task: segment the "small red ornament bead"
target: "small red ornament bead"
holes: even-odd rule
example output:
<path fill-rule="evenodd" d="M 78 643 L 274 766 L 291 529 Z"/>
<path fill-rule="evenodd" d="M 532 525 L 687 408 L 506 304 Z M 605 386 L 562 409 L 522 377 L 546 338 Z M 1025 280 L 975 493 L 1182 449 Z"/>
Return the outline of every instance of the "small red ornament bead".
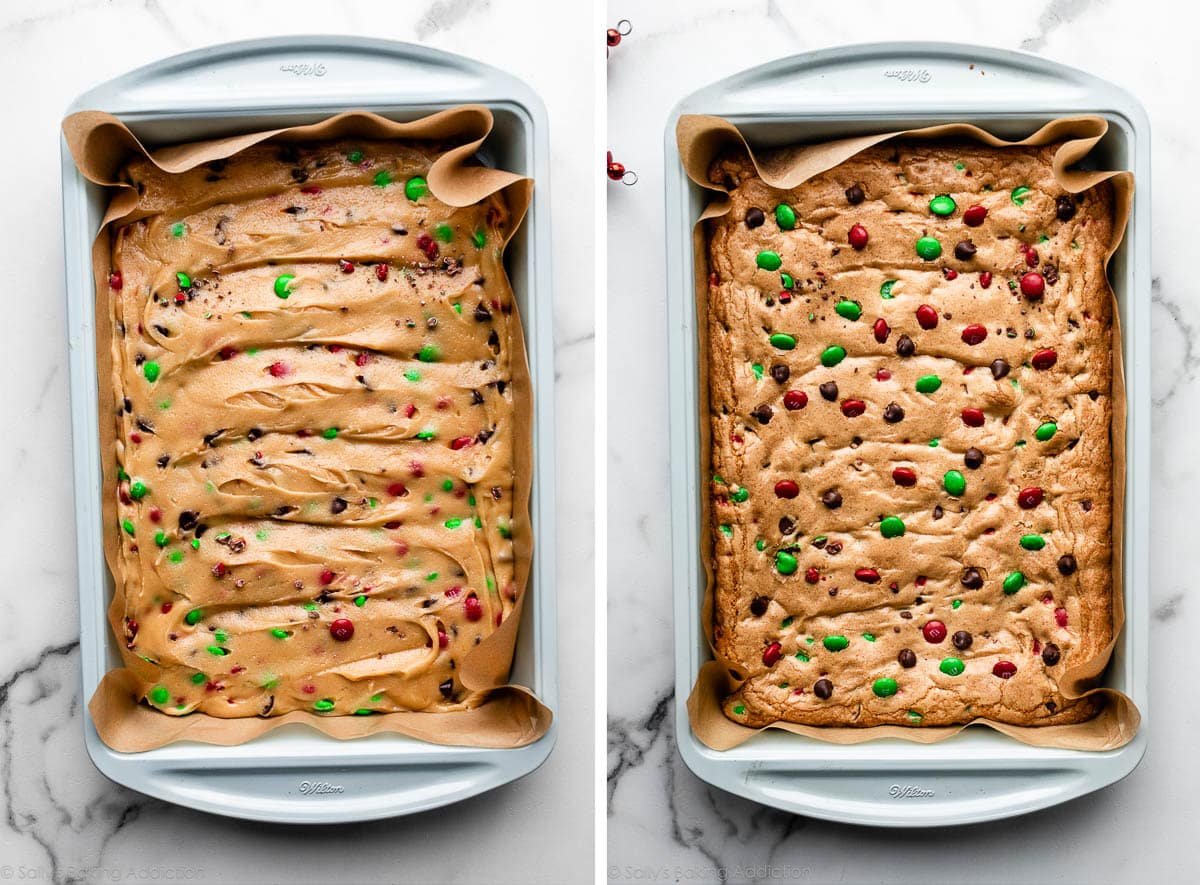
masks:
<path fill-rule="evenodd" d="M 862 250 L 867 246 L 869 239 L 869 235 L 867 230 L 862 224 L 855 224 L 850 229 L 848 233 L 848 240 L 850 245 L 857 250 Z"/>
<path fill-rule="evenodd" d="M 989 271 L 984 271 L 979 274 L 979 281 L 982 289 L 986 289 L 990 287 L 994 275 Z"/>
<path fill-rule="evenodd" d="M 873 329 L 873 334 L 876 341 L 881 344 L 886 343 L 890 334 L 890 327 L 885 319 L 879 317 L 874 324 Z"/>
<path fill-rule="evenodd" d="M 344 259 L 338 261 L 339 270 L 344 274 L 348 274 L 353 273 L 354 267 L 353 263 Z"/>
<path fill-rule="evenodd" d="M 607 174 L 609 178 L 615 181 L 619 181 L 624 177 L 626 170 L 623 164 L 615 161 L 610 161 L 607 166 Z"/>
<path fill-rule="evenodd" d="M 936 328 L 939 320 L 937 312 L 931 305 L 921 305 L 916 311 L 916 317 L 919 324 L 923 329 L 930 330 Z"/>
<path fill-rule="evenodd" d="M 149 510 L 148 514 L 152 523 L 160 523 L 162 518 L 162 513 L 161 509 L 153 505 Z"/>
<path fill-rule="evenodd" d="M 785 479 L 777 482 L 774 487 L 774 491 L 777 497 L 784 499 L 793 499 L 797 497 L 799 493 L 799 485 L 794 481 Z"/>
<path fill-rule="evenodd" d="M 109 285 L 114 291 L 121 291 L 123 284 L 123 279 L 121 273 L 117 271 L 111 272 L 108 279 Z"/>
<path fill-rule="evenodd" d="M 783 400 L 785 408 L 789 410 L 799 410 L 805 408 L 808 402 L 808 397 L 805 392 L 796 390 L 790 390 L 785 393 Z"/>
<path fill-rule="evenodd" d="M 814 567 L 810 567 L 806 569 L 805 575 L 805 579 L 808 584 L 816 585 L 820 579 L 820 572 Z"/>
<path fill-rule="evenodd" d="M 285 377 L 290 372 L 289 368 L 284 362 L 276 362 L 271 364 L 268 368 L 269 373 L 274 377 L 279 378 Z"/>
<path fill-rule="evenodd" d="M 1061 628 L 1066 628 L 1068 625 L 1069 619 L 1067 610 L 1064 608 L 1056 608 L 1054 614 L 1057 625 Z"/>
<path fill-rule="evenodd" d="M 975 408 L 964 408 L 961 413 L 962 420 L 965 425 L 972 427 L 980 427 L 984 425 L 985 421 L 985 416 L 982 410 Z"/>
<path fill-rule="evenodd" d="M 387 488 L 387 493 L 393 497 L 402 497 L 407 495 L 408 491 L 406 485 L 401 482 L 393 482 Z"/>
<path fill-rule="evenodd" d="M 888 370 L 882 368 L 876 371 L 875 377 L 877 381 L 882 382 L 889 380 L 892 376 L 892 373 Z"/>
<path fill-rule="evenodd" d="M 855 577 L 858 581 L 869 584 L 879 583 L 880 579 L 879 573 L 876 569 L 870 568 L 860 568 L 855 570 Z"/>
<path fill-rule="evenodd" d="M 987 338 L 987 331 L 986 327 L 980 324 L 972 324 L 965 327 L 961 334 L 962 340 L 967 344 L 973 346 L 981 343 Z"/>
<path fill-rule="evenodd" d="M 329 628 L 330 634 L 335 640 L 344 642 L 350 640 L 354 634 L 354 624 L 348 619 L 341 618 L 335 620 L 330 623 Z"/>
<path fill-rule="evenodd" d="M 943 274 L 944 278 L 948 281 L 952 281 L 956 279 L 958 275 L 957 271 L 951 268 L 943 268 Z"/>
<path fill-rule="evenodd" d="M 375 268 L 375 275 L 380 282 L 384 282 L 387 280 L 389 271 L 389 265 L 386 263 L 378 263 Z"/>
<path fill-rule="evenodd" d="M 1031 363 L 1035 369 L 1042 370 L 1047 370 L 1053 367 L 1057 361 L 1057 355 L 1055 350 L 1051 349 L 1044 349 L 1036 352 L 1031 359 Z"/>
<path fill-rule="evenodd" d="M 1027 487 L 1020 490 L 1017 497 L 1018 504 L 1023 509 L 1035 509 L 1043 500 L 1043 490 L 1038 487 Z"/>
<path fill-rule="evenodd" d="M 947 629 L 943 622 L 935 620 L 931 620 L 922 627 L 922 633 L 927 642 L 933 644 L 937 644 L 943 642 L 947 635 Z"/>
<path fill-rule="evenodd" d="M 1023 275 L 1020 280 L 1020 288 L 1022 293 L 1028 298 L 1032 300 L 1040 299 L 1043 295 L 1045 290 L 1045 281 L 1043 276 L 1039 273 L 1031 271 Z"/>
<path fill-rule="evenodd" d="M 778 661 L 782 655 L 782 645 L 778 642 L 772 642 L 766 648 L 762 656 L 762 660 L 764 665 L 769 667 L 774 665 Z"/>
<path fill-rule="evenodd" d="M 453 439 L 450 443 L 449 447 L 453 450 L 457 451 L 469 446 L 474 442 L 473 438 L 469 436 L 463 436 Z"/>
<path fill-rule="evenodd" d="M 1038 263 L 1039 257 L 1037 250 L 1030 246 L 1024 249 L 1024 253 L 1026 264 L 1030 267 L 1036 267 Z"/>
<path fill-rule="evenodd" d="M 332 583 L 335 577 L 335 573 L 331 569 L 326 569 L 321 572 L 319 580 L 322 585 L 328 585 Z"/>
<path fill-rule="evenodd" d="M 983 223 L 987 215 L 987 208 L 981 205 L 974 205 L 965 210 L 963 216 L 963 220 L 966 225 L 973 227 L 978 227 Z"/>
<path fill-rule="evenodd" d="M 998 661 L 994 666 L 992 671 L 994 676 L 1004 679 L 1008 679 L 1015 675 L 1017 671 L 1016 665 L 1008 661 Z"/>
<path fill-rule="evenodd" d="M 481 619 L 483 614 L 482 605 L 478 597 L 473 594 L 464 599 L 464 609 L 466 617 L 469 621 L 477 621 Z"/>
<path fill-rule="evenodd" d="M 422 233 L 417 239 L 416 243 L 418 247 L 425 255 L 428 261 L 432 261 L 436 259 L 439 253 L 439 246 L 428 233 Z"/>
<path fill-rule="evenodd" d="M 438 634 L 438 645 L 440 649 L 444 649 L 448 647 L 449 643 L 449 639 L 445 631 L 439 628 L 437 632 Z"/>
<path fill-rule="evenodd" d="M 620 44 L 622 37 L 621 33 L 616 28 L 611 28 L 606 31 L 606 42 L 608 47 L 615 47 Z"/>
<path fill-rule="evenodd" d="M 892 472 L 892 477 L 895 483 L 903 487 L 913 487 L 917 482 L 917 474 L 913 469 L 905 467 L 897 467 Z"/>
<path fill-rule="evenodd" d="M 844 416 L 850 418 L 861 416 L 865 412 L 866 408 L 865 402 L 855 399 L 847 399 L 842 402 L 841 406 L 841 410 Z"/>

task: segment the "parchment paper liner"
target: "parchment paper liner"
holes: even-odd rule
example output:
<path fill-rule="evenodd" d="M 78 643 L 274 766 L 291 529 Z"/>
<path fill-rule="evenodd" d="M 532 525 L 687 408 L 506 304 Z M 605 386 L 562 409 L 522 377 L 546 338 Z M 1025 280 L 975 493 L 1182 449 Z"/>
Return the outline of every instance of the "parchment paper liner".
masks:
<path fill-rule="evenodd" d="M 119 752 L 140 752 L 183 739 L 223 745 L 237 745 L 284 725 L 299 722 L 340 740 L 381 733 L 403 734 L 437 744 L 505 748 L 528 745 L 547 732 L 553 713 L 526 687 L 507 683 L 530 571 L 533 543 L 528 507 L 532 478 L 532 385 L 518 316 L 511 363 L 514 407 L 514 501 L 512 525 L 518 602 L 503 624 L 462 659 L 460 682 L 470 690 L 490 692 L 485 702 L 473 709 L 448 713 L 398 712 L 369 716 L 322 717 L 299 710 L 274 718 L 223 719 L 198 712 L 176 718 L 138 703 L 136 678 L 125 668 L 106 673 L 88 705 L 101 740 Z M 515 174 L 470 163 L 492 128 L 493 116 L 485 106 L 467 105 L 446 110 L 403 124 L 363 111 L 340 113 L 313 124 L 264 131 L 149 150 L 116 117 L 97 111 L 81 111 L 63 120 L 63 131 L 78 170 L 90 181 L 108 188 L 112 198 L 93 245 L 99 408 L 103 416 L 111 406 L 111 318 L 106 304 L 111 232 L 116 226 L 140 217 L 138 192 L 117 179 L 122 166 L 134 156 L 146 156 L 166 172 L 177 173 L 232 155 L 264 140 L 303 142 L 346 137 L 420 140 L 455 145 L 435 161 L 426 179 L 435 197 L 452 206 L 467 206 L 500 191 L 512 211 L 510 238 L 522 221 L 532 197 L 533 181 Z M 102 493 L 106 560 L 112 574 L 119 536 L 114 495 Z M 104 490 L 115 487 L 114 430 L 113 421 L 99 422 Z M 110 624 L 118 637 L 124 609 L 123 588 L 117 584 L 109 611 Z"/>
<path fill-rule="evenodd" d="M 729 211 L 727 192 L 708 181 L 710 163 L 729 148 L 745 150 L 765 183 L 783 189 L 792 188 L 870 147 L 894 138 L 970 138 L 991 146 L 1038 145 L 1064 140 L 1053 159 L 1053 174 L 1066 191 L 1076 193 L 1109 179 L 1115 194 L 1113 235 L 1105 256 L 1105 266 L 1123 238 L 1132 202 L 1134 182 L 1128 171 L 1082 171 L 1069 168 L 1088 154 L 1108 130 L 1107 121 L 1093 115 L 1052 120 L 1022 141 L 1005 141 L 973 125 L 957 123 L 843 139 L 758 153 L 732 123 L 716 116 L 683 115 L 677 125 L 677 141 L 683 167 L 692 181 L 715 194 L 692 230 L 700 361 L 699 415 L 709 414 L 707 335 L 708 262 L 704 223 Z M 918 743 L 939 743 L 971 725 L 985 725 L 1028 745 L 1086 750 L 1110 750 L 1131 741 L 1141 721 L 1139 712 L 1129 697 L 1112 689 L 1091 687 L 1107 665 L 1123 623 L 1123 538 L 1125 491 L 1125 435 L 1126 407 L 1119 316 L 1113 299 L 1112 445 L 1113 483 L 1112 531 L 1113 639 L 1097 658 L 1070 667 L 1059 680 L 1063 695 L 1073 698 L 1094 695 L 1104 698 L 1104 706 L 1095 718 L 1078 724 L 1049 726 L 1019 726 L 979 719 L 962 726 L 936 727 L 873 726 L 864 728 L 811 726 L 780 721 L 768 726 L 829 743 L 854 744 L 885 738 L 896 738 Z M 714 659 L 703 664 L 687 701 L 690 725 L 698 740 L 713 749 L 722 750 L 736 747 L 762 730 L 737 724 L 724 715 L 720 701 L 742 683 L 731 674 L 732 665 L 720 660 L 713 643 L 714 587 L 711 544 L 707 536 L 701 544 L 707 583 L 700 617 Z M 700 420 L 701 477 L 710 475 L 710 422 Z M 701 525 L 710 532 L 709 495 L 703 496 Z"/>

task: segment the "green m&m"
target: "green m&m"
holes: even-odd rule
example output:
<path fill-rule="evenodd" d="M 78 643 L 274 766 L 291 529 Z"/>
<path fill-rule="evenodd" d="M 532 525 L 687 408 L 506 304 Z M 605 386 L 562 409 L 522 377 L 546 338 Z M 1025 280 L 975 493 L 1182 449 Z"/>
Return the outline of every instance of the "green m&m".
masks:
<path fill-rule="evenodd" d="M 1022 572 L 1015 571 L 1006 576 L 1002 584 L 1004 593 L 1008 595 L 1012 595 L 1018 592 L 1026 583 L 1026 579 Z"/>
<path fill-rule="evenodd" d="M 961 659 L 953 657 L 947 657 L 941 661 L 939 667 L 940 671 L 950 676 L 957 676 L 962 674 L 965 669 L 965 665 Z"/>
<path fill-rule="evenodd" d="M 824 367 L 829 368 L 836 366 L 846 357 L 846 350 L 842 347 L 838 345 L 830 345 L 822 351 L 820 358 L 821 363 Z"/>
<path fill-rule="evenodd" d="M 1029 551 L 1038 551 L 1044 548 L 1046 543 L 1045 539 L 1040 534 L 1026 534 L 1021 537 L 1019 543 L 1022 548 Z"/>
<path fill-rule="evenodd" d="M 169 538 L 166 533 L 160 530 L 161 531 L 156 532 L 154 540 L 156 545 L 160 548 L 165 547 L 169 542 Z"/>
<path fill-rule="evenodd" d="M 170 692 L 164 685 L 155 685 L 149 693 L 149 700 L 156 705 L 161 705 L 167 703 L 170 698 Z"/>
<path fill-rule="evenodd" d="M 889 678 L 881 678 L 874 681 L 872 688 L 873 692 L 877 697 L 884 698 L 892 696 L 896 694 L 898 690 L 898 685 L 895 679 Z"/>
<path fill-rule="evenodd" d="M 893 287 L 899 281 L 894 279 L 888 279 L 880 286 L 880 297 L 886 300 L 894 298 Z"/>
<path fill-rule="evenodd" d="M 743 487 L 737 486 L 730 491 L 730 499 L 736 503 L 742 503 L 749 499 L 749 490 Z"/>
<path fill-rule="evenodd" d="M 177 284 L 181 290 L 186 290 L 192 287 L 192 281 L 187 273 L 181 271 L 176 273 Z"/>
<path fill-rule="evenodd" d="M 942 194 L 934 197 L 928 204 L 929 211 L 935 215 L 944 217 L 952 215 L 955 211 L 957 207 L 955 201 L 948 195 Z"/>
<path fill-rule="evenodd" d="M 844 635 L 831 635 L 826 637 L 822 640 L 822 644 L 827 651 L 834 652 L 839 652 L 847 648 L 849 644 L 849 640 Z"/>
<path fill-rule="evenodd" d="M 780 350 L 791 350 L 795 348 L 796 344 L 796 340 L 794 336 L 784 333 L 775 333 L 770 336 L 770 341 L 771 345 Z"/>
<path fill-rule="evenodd" d="M 937 259 L 942 254 L 942 248 L 940 243 L 936 238 L 928 236 L 923 236 L 917 240 L 915 246 L 916 253 L 922 260 L 929 261 Z"/>
<path fill-rule="evenodd" d="M 134 500 L 139 500 L 145 497 L 149 492 L 148 488 L 142 481 L 135 481 L 130 484 L 129 493 Z"/>
<path fill-rule="evenodd" d="M 190 626 L 194 626 L 196 624 L 203 618 L 204 614 L 202 609 L 197 608 L 189 611 L 185 617 L 185 623 Z"/>
<path fill-rule="evenodd" d="M 281 274 L 275 279 L 273 288 L 276 296 L 282 299 L 286 299 L 290 296 L 291 285 L 294 280 L 294 275 L 290 274 Z"/>
<path fill-rule="evenodd" d="M 794 211 L 790 206 L 781 203 L 775 207 L 775 215 L 776 221 L 779 227 L 784 230 L 793 230 L 796 224 L 796 215 Z"/>
<path fill-rule="evenodd" d="M 1010 196 L 1011 201 L 1014 205 L 1023 206 L 1025 201 L 1025 196 L 1030 193 L 1031 189 L 1027 186 L 1022 185 L 1015 188 L 1011 191 Z"/>
<path fill-rule="evenodd" d="M 1045 442 L 1050 440 L 1057 432 L 1058 428 L 1056 422 L 1044 422 L 1035 430 L 1035 437 L 1038 441 Z"/>
<path fill-rule="evenodd" d="M 892 538 L 901 537 L 905 534 L 906 528 L 904 523 L 899 517 L 893 516 L 887 516 L 880 523 L 880 532 L 883 538 Z"/>
<path fill-rule="evenodd" d="M 411 201 L 415 202 L 428 193 L 428 185 L 425 178 L 418 176 L 414 176 L 406 181 L 405 186 L 405 195 Z"/>
<path fill-rule="evenodd" d="M 768 250 L 757 253 L 756 262 L 758 267 L 764 270 L 771 271 L 777 271 L 782 265 L 782 260 L 778 253 Z"/>
<path fill-rule="evenodd" d="M 386 170 L 380 170 L 374 177 L 373 181 L 375 185 L 382 188 L 388 186 L 392 181 L 391 174 Z"/>
<path fill-rule="evenodd" d="M 335 705 L 332 699 L 322 699 L 314 702 L 313 709 L 317 712 L 329 712 L 333 710 Z"/>
<path fill-rule="evenodd" d="M 785 273 L 781 273 L 780 278 L 782 289 L 791 290 L 795 287 L 794 278 L 789 274 Z"/>
<path fill-rule="evenodd" d="M 862 307 L 856 302 L 846 300 L 842 300 L 834 307 L 837 314 L 845 319 L 852 321 L 858 320 L 862 313 Z"/>
<path fill-rule="evenodd" d="M 143 364 L 142 370 L 146 380 L 152 383 L 156 381 L 160 375 L 160 367 L 158 363 L 153 361 L 148 361 Z"/>
<path fill-rule="evenodd" d="M 440 350 L 436 345 L 430 344 L 426 344 L 421 347 L 417 354 L 417 358 L 422 362 L 430 363 L 438 361 L 441 354 Z"/>
<path fill-rule="evenodd" d="M 955 497 L 961 497 L 965 492 L 966 486 L 966 482 L 963 474 L 956 470 L 950 470 L 945 472 L 943 479 L 943 487 L 948 494 Z"/>
<path fill-rule="evenodd" d="M 336 427 L 329 427 L 322 432 L 322 436 L 324 439 L 331 440 L 337 438 L 340 429 Z"/>
<path fill-rule="evenodd" d="M 931 394 L 937 391 L 941 385 L 941 380 L 939 376 L 934 374 L 922 376 L 916 381 L 915 388 L 918 392 L 926 394 Z"/>
<path fill-rule="evenodd" d="M 798 567 L 798 563 L 797 559 L 793 554 L 786 551 L 780 551 L 776 553 L 776 559 L 775 563 L 777 572 L 782 575 L 789 575 L 795 573 Z"/>

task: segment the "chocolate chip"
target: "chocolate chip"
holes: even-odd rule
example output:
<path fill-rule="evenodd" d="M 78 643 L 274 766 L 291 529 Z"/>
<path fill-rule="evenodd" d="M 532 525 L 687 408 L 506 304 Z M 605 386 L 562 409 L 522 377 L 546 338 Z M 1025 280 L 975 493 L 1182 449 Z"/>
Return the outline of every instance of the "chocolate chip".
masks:
<path fill-rule="evenodd" d="M 250 441 L 255 441 L 262 436 L 262 430 L 256 427 L 252 427 L 247 432 L 247 439 Z"/>
<path fill-rule="evenodd" d="M 1056 265 L 1045 263 L 1042 268 L 1042 274 L 1047 285 L 1055 285 L 1059 279 L 1059 272 Z"/>
<path fill-rule="evenodd" d="M 478 322 L 489 322 L 492 318 L 491 312 L 481 303 L 474 309 L 474 319 Z"/>
<path fill-rule="evenodd" d="M 990 369 L 994 379 L 999 380 L 1008 375 L 1010 370 L 1010 366 L 1008 362 L 1002 358 L 998 358 L 991 363 Z"/>
<path fill-rule="evenodd" d="M 938 520 L 942 519 L 944 515 L 944 511 L 941 505 L 935 505 L 933 510 L 932 515 L 933 520 Z"/>
<path fill-rule="evenodd" d="M 897 354 L 902 357 L 907 357 L 912 356 L 915 352 L 915 346 L 911 338 L 906 335 L 901 335 L 897 342 L 896 349 Z"/>
<path fill-rule="evenodd" d="M 956 631 L 952 637 L 952 642 L 956 649 L 961 651 L 969 649 L 973 642 L 973 637 L 968 631 Z"/>
<path fill-rule="evenodd" d="M 157 459 L 157 463 L 160 468 L 165 468 L 168 466 L 170 458 L 169 454 L 163 454 Z"/>
<path fill-rule="evenodd" d="M 855 184 L 845 190 L 845 196 L 849 204 L 854 205 L 861 204 L 865 199 L 865 194 L 862 188 L 857 184 Z"/>
<path fill-rule="evenodd" d="M 836 509 L 842 506 L 843 501 L 841 493 L 835 489 L 831 489 L 824 492 L 821 497 L 822 503 L 829 509 Z"/>
<path fill-rule="evenodd" d="M 972 470 L 977 469 L 984 464 L 985 456 L 979 449 L 972 447 L 967 450 L 964 454 L 964 462 L 967 467 Z"/>
<path fill-rule="evenodd" d="M 843 544 L 840 542 L 828 542 L 825 547 L 825 551 L 827 555 L 834 556 L 838 555 L 843 549 Z M 832 595 L 836 595 L 836 589 L 830 594 Z"/>
<path fill-rule="evenodd" d="M 1048 643 L 1043 647 L 1042 654 L 1042 659 L 1047 666 L 1053 666 L 1059 662 L 1061 655 L 1060 650 L 1056 644 Z"/>
<path fill-rule="evenodd" d="M 828 401 L 836 401 L 838 397 L 838 386 L 836 382 L 832 381 L 822 383 L 818 388 L 823 398 Z"/>
<path fill-rule="evenodd" d="M 1097 389 L 1093 389 L 1088 392 L 1089 397 L 1092 401 L 1096 401 L 1100 397 L 1100 393 Z"/>
<path fill-rule="evenodd" d="M 965 240 L 957 243 L 954 250 L 955 258 L 961 261 L 969 261 L 977 254 L 977 248 L 970 240 Z"/>
<path fill-rule="evenodd" d="M 782 535 L 790 535 L 795 529 L 795 522 L 790 518 L 786 516 L 780 518 L 778 525 L 779 530 Z"/>
<path fill-rule="evenodd" d="M 890 402 L 884 409 L 882 415 L 885 422 L 893 424 L 898 423 L 904 419 L 905 415 L 904 409 L 895 402 Z"/>
<path fill-rule="evenodd" d="M 1056 203 L 1056 212 L 1057 218 L 1061 221 L 1068 221 L 1072 219 L 1076 213 L 1076 209 L 1074 201 L 1071 196 L 1064 195 L 1057 198 Z"/>
<path fill-rule="evenodd" d="M 335 497 L 331 503 L 331 512 L 336 515 L 342 513 L 347 509 L 348 503 L 346 500 L 340 497 Z"/>
<path fill-rule="evenodd" d="M 1065 554 L 1058 559 L 1057 567 L 1061 575 L 1068 576 L 1074 574 L 1077 569 L 1077 560 L 1072 554 Z"/>
<path fill-rule="evenodd" d="M 768 607 L 769 601 L 768 597 L 762 596 L 757 596 L 751 601 L 750 608 L 752 614 L 757 617 L 762 617 L 766 612 Z"/>
<path fill-rule="evenodd" d="M 452 677 L 439 684 L 439 689 L 444 698 L 448 699 L 452 699 L 454 692 L 453 681 Z"/>
<path fill-rule="evenodd" d="M 763 225 L 765 218 L 764 212 L 760 209 L 756 207 L 752 207 L 745 212 L 745 223 L 748 228 L 753 229 Z"/>
<path fill-rule="evenodd" d="M 189 531 L 196 527 L 199 517 L 194 511 L 186 510 L 180 513 L 178 520 L 179 528 L 184 531 Z"/>
<path fill-rule="evenodd" d="M 770 369 L 771 377 L 777 382 L 781 384 L 785 383 L 789 380 L 790 374 L 790 370 L 788 366 L 784 364 L 773 364 Z"/>
<path fill-rule="evenodd" d="M 897 659 L 901 666 L 906 669 L 914 667 L 917 662 L 917 655 L 910 649 L 904 648 L 897 654 Z"/>
<path fill-rule="evenodd" d="M 196 538 L 202 537 L 207 531 L 209 527 L 207 524 L 201 523 L 195 526 L 194 533 Z"/>
<path fill-rule="evenodd" d="M 817 681 L 813 687 L 813 692 L 819 699 L 826 700 L 830 698 L 833 692 L 833 684 L 829 679 L 823 678 Z"/>
<path fill-rule="evenodd" d="M 765 425 L 769 424 L 773 415 L 773 410 L 768 404 L 760 404 L 750 413 L 759 423 Z"/>
<path fill-rule="evenodd" d="M 983 585 L 983 577 L 977 568 L 969 567 L 964 569 L 961 575 L 960 580 L 963 586 L 969 589 L 980 589 Z"/>

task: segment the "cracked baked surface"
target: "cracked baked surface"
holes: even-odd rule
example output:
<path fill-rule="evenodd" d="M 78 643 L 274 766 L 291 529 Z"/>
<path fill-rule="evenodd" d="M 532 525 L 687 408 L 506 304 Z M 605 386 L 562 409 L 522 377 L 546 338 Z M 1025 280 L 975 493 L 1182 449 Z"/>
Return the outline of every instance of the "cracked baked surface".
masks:
<path fill-rule="evenodd" d="M 731 211 L 708 224 L 708 331 L 716 649 L 746 680 L 723 704 L 727 717 L 753 727 L 780 721 L 829 726 L 949 725 L 981 718 L 1022 725 L 1075 723 L 1097 713 L 1095 702 L 1065 699 L 1058 682 L 1069 667 L 1098 656 L 1112 636 L 1111 308 L 1103 261 L 1113 227 L 1113 196 L 1107 183 L 1073 197 L 1057 186 L 1050 166 L 1055 147 L 994 149 L 974 143 L 897 141 L 874 147 L 787 192 L 766 185 L 745 156 L 725 156 L 712 165 L 712 181 L 730 190 Z"/>
<path fill-rule="evenodd" d="M 463 688 L 455 670 L 465 654 L 494 630 L 514 608 L 512 341 L 520 333 L 500 252 L 510 218 L 500 195 L 461 209 L 442 204 L 429 192 L 424 178 L 439 152 L 421 143 L 357 141 L 303 145 L 260 145 L 181 174 L 166 174 L 147 161 L 131 164 L 124 174 L 140 191 L 139 219 L 115 231 L 111 257 L 112 378 L 118 472 L 115 579 L 124 598 L 120 644 L 148 702 L 165 713 L 242 717 L 306 710 L 333 715 L 406 710 L 446 711 L 474 706 L 483 698 Z"/>

